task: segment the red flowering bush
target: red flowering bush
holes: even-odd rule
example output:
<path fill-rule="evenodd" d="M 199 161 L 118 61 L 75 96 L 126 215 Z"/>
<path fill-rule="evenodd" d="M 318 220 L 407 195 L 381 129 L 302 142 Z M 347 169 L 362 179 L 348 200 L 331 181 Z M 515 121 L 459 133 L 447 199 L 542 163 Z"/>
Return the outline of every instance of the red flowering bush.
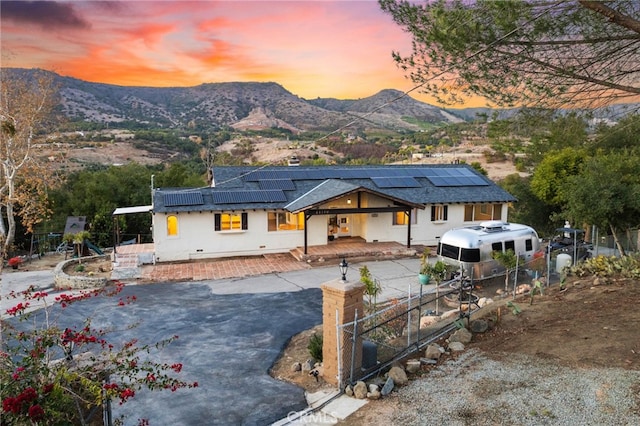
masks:
<path fill-rule="evenodd" d="M 8 265 L 14 268 L 17 268 L 23 261 L 21 257 L 16 256 L 11 258 L 8 261 Z"/>
<path fill-rule="evenodd" d="M 61 294 L 52 299 L 47 293 L 31 289 L 8 296 L 23 300 L 3 313 L 3 317 L 15 318 L 13 321 L 2 320 L 3 337 L 0 350 L 0 399 L 2 403 L 2 425 L 45 424 L 88 424 L 96 407 L 104 407 L 109 400 L 122 404 L 135 397 L 137 391 L 141 389 L 175 391 L 181 388 L 198 386 L 198 382 L 188 383 L 175 377 L 182 369 L 182 364 L 159 363 L 152 361 L 149 357 L 179 337 L 173 336 L 152 345 L 140 345 L 135 338 L 118 345 L 108 341 L 109 330 L 92 327 L 92 318 L 87 318 L 81 326 L 61 329 L 54 314 L 63 315 L 66 308 L 71 304 L 97 296 L 116 296 L 122 291 L 124 284 L 116 282 L 104 288 L 72 294 Z M 123 306 L 135 302 L 135 297 L 130 296 L 116 300 L 115 306 Z M 34 306 L 44 306 L 38 314 L 28 308 Z M 54 311 L 56 305 L 62 309 Z"/>

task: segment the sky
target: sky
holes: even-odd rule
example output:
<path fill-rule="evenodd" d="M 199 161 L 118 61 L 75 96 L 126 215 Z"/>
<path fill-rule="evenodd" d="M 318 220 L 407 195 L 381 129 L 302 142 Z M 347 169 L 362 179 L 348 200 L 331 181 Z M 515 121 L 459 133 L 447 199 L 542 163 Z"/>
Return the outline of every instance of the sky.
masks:
<path fill-rule="evenodd" d="M 394 23 L 391 16 L 382 12 L 376 0 L 218 1 L 173 1 L 151 0 L 123 1 L 1 1 L 0 39 L 2 67 L 40 68 L 87 81 L 129 86 L 180 87 L 219 82 L 276 82 L 295 95 L 308 99 L 323 97 L 355 99 L 371 96 L 383 89 L 411 91 L 410 96 L 425 102 L 437 104 L 428 96 L 412 90 L 415 86 L 396 65 L 392 58 L 392 51 L 410 54 L 411 36 Z"/>

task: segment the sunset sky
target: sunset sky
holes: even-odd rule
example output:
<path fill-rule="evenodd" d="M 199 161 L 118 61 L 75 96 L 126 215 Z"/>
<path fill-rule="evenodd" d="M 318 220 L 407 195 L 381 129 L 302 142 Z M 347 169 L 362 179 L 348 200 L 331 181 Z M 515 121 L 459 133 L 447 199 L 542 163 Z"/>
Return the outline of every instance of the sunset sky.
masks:
<path fill-rule="evenodd" d="M 382 12 L 375 0 L 307 1 L 211 1 L 73 1 L 65 2 L 43 1 L 1 1 L 1 35 L 2 67 L 41 68 L 88 81 L 122 85 L 163 87 L 170 86 L 191 86 L 214 82 L 276 82 L 294 94 L 304 98 L 328 97 L 351 99 L 366 97 L 388 88 L 407 91 L 415 87 L 396 66 L 391 56 L 393 50 L 410 53 L 410 37 L 393 22 L 391 16 Z M 431 98 L 414 90 L 410 95 L 417 99 L 435 104 Z"/>

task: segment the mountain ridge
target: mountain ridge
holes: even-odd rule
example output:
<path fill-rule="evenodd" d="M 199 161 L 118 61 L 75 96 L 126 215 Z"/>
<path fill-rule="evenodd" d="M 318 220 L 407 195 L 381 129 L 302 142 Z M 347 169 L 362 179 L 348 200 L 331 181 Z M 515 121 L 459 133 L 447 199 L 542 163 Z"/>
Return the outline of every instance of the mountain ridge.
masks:
<path fill-rule="evenodd" d="M 277 82 L 237 82 L 203 83 L 195 86 L 177 87 L 127 86 L 91 82 L 57 74 L 51 71 L 17 68 L 2 68 L 3 73 L 17 75 L 34 76 L 36 72 L 42 71 L 51 75 L 60 89 L 61 102 L 60 109 L 69 119 L 103 124 L 134 123 L 141 126 L 179 128 L 197 128 L 213 130 L 227 128 L 245 130 L 277 127 L 289 129 L 293 132 L 310 131 L 331 131 L 343 126 L 356 131 L 379 129 L 398 131 L 417 131 L 431 126 L 465 121 L 462 117 L 443 109 L 417 100 L 398 90 L 386 89 L 366 98 L 341 100 L 333 98 L 319 98 L 308 100 L 293 94 Z"/>

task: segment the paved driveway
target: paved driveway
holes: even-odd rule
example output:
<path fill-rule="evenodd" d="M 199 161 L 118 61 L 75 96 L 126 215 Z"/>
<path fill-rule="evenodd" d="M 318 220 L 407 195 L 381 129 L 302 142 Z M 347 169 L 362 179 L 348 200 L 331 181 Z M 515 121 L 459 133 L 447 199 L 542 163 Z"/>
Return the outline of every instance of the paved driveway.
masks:
<path fill-rule="evenodd" d="M 180 338 L 164 349 L 157 361 L 184 364 L 180 377 L 187 381 L 198 381 L 199 388 L 183 389 L 173 393 L 169 391 L 141 393 L 122 406 L 115 404 L 114 415 L 127 415 L 126 425 L 136 425 L 137 419 L 146 418 L 154 425 L 266 425 L 286 417 L 289 412 L 302 410 L 307 406 L 302 389 L 271 378 L 267 373 L 291 336 L 321 323 L 322 297 L 319 287 L 322 283 L 338 278 L 337 267 L 332 267 L 293 271 L 244 278 L 185 283 L 161 283 L 126 286 L 122 296 L 136 295 L 137 303 L 119 308 L 113 299 L 92 299 L 75 304 L 65 310 L 60 325 L 79 324 L 90 314 L 95 318 L 94 327 L 99 325 L 124 327 L 134 322 L 141 322 L 134 331 L 120 331 L 114 338 L 124 339 L 136 337 L 143 343 L 150 343 L 178 334 Z M 383 298 L 404 296 L 412 282 L 415 289 L 417 262 L 412 259 L 368 263 L 370 271 L 383 282 Z M 2 293 L 26 287 L 30 282 L 43 289 L 53 283 L 53 277 L 43 273 L 3 274 Z M 348 274 L 348 279 L 358 279 L 358 265 L 353 265 Z"/>

